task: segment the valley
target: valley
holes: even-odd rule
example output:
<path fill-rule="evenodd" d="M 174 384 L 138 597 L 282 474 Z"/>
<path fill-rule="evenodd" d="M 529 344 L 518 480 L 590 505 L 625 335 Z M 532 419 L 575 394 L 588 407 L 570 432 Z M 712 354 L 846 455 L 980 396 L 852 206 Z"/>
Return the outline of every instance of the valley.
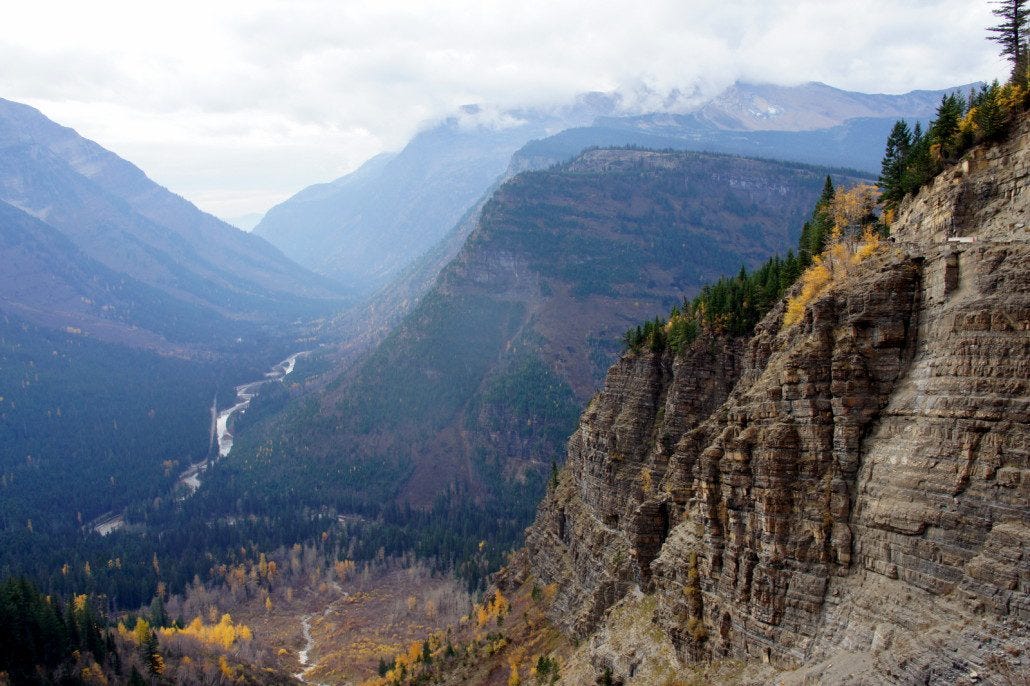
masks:
<path fill-rule="evenodd" d="M 264 374 L 264 379 L 235 386 L 235 404 L 218 412 L 217 399 L 211 407 L 212 425 L 211 431 L 212 439 L 212 452 L 217 446 L 217 458 L 209 457 L 190 465 L 179 477 L 175 485 L 175 491 L 181 486 L 186 488 L 191 496 L 201 485 L 200 476 L 215 460 L 226 457 L 233 448 L 232 428 L 235 415 L 245 413 L 250 406 L 251 402 L 265 385 L 277 382 L 281 383 L 293 372 L 298 358 L 308 355 L 311 351 L 301 351 L 291 355 L 274 366 Z"/>
<path fill-rule="evenodd" d="M 348 167 L 354 172 L 289 193 L 227 184 L 222 196 L 282 198 L 245 234 L 161 185 L 132 163 L 30 106 L 0 98 L 0 594 L 0 686 L 27 684 L 577 685 L 821 683 L 1005 683 L 1029 667 L 1026 366 L 1030 87 L 1015 70 L 1011 81 L 884 94 L 852 92 L 809 81 L 787 86 L 728 79 L 659 97 L 650 88 L 457 107 L 410 130 L 405 144 Z M 260 144 L 267 153 L 326 122 L 241 127 L 233 145 Z M 371 128 L 329 129 L 384 150 Z M 239 122 L 205 122 L 210 133 Z"/>

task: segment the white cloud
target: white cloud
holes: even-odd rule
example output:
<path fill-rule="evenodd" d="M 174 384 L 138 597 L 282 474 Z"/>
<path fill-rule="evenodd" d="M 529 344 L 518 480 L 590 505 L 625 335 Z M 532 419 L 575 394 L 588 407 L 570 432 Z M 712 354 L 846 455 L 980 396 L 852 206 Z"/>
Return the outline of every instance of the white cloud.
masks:
<path fill-rule="evenodd" d="M 847 89 L 884 92 L 943 87 L 1004 74 L 1005 69 L 981 28 L 991 23 L 989 4 L 967 0 L 819 0 L 634 0 L 412 1 L 268 0 L 187 0 L 175 3 L 38 1 L 7 6 L 0 35 L 0 96 L 26 102 L 140 165 L 154 178 L 213 212 L 231 216 L 262 210 L 308 184 L 338 177 L 378 151 L 400 147 L 424 122 L 450 115 L 466 103 L 491 103 L 481 116 L 503 125 L 497 108 L 557 103 L 582 92 L 621 90 L 629 107 L 663 107 L 713 93 L 739 78 L 792 84 L 816 79 Z"/>

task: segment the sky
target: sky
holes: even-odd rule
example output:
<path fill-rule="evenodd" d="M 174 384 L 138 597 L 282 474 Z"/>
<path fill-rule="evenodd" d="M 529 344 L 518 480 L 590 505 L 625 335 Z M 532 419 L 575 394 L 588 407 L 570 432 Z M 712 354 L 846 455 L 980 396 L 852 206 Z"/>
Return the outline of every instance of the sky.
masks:
<path fill-rule="evenodd" d="M 628 111 L 648 110 L 674 90 L 708 98 L 738 80 L 789 85 L 818 80 L 848 90 L 894 93 L 939 88 L 1005 76 L 1006 69 L 984 28 L 994 22 L 986 0 L 490 0 L 288 0 L 64 1 L 6 2 L 0 27 L 0 97 L 28 104 L 140 166 L 150 177 L 223 219 L 263 212 L 307 185 L 338 178 L 378 152 L 400 149 L 416 132 L 467 104 L 552 107 L 589 91 L 622 92 Z"/>

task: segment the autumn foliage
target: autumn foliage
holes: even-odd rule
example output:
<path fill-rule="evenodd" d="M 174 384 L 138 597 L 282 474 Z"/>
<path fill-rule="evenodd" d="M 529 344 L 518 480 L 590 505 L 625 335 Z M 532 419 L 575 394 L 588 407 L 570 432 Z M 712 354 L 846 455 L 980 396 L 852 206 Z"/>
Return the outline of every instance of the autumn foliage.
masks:
<path fill-rule="evenodd" d="M 206 625 L 200 617 L 196 617 L 185 628 L 168 627 L 160 629 L 158 633 L 163 640 L 178 635 L 191 638 L 205 644 L 227 650 L 233 647 L 238 641 L 243 642 L 252 640 L 252 632 L 246 625 L 234 623 L 230 614 L 226 613 L 222 615 L 218 623 L 211 625 Z"/>
<path fill-rule="evenodd" d="M 835 282 L 843 280 L 855 265 L 860 263 L 876 252 L 880 244 L 879 234 L 875 229 L 876 218 L 874 213 L 879 193 L 875 186 L 859 185 L 849 190 L 836 189 L 830 208 L 834 223 L 829 242 L 822 253 L 813 257 L 812 265 L 805 270 L 800 279 L 801 289 L 788 299 L 783 321 L 784 327 L 789 328 L 802 320 L 808 304 Z"/>

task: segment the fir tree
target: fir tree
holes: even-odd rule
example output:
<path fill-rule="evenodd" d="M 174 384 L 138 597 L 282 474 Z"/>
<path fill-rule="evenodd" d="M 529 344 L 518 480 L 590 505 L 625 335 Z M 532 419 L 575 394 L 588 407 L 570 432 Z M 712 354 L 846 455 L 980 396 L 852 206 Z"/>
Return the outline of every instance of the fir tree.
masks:
<path fill-rule="evenodd" d="M 903 181 L 904 165 L 912 143 L 912 134 L 905 120 L 898 120 L 894 126 L 887 140 L 885 155 L 881 165 L 881 174 L 879 178 L 879 184 L 883 191 L 883 200 L 886 208 L 894 209 L 904 196 Z"/>
<path fill-rule="evenodd" d="M 1007 129 L 1008 118 L 1004 109 L 999 101 L 1000 87 L 996 79 L 991 85 L 981 87 L 980 91 L 971 98 L 970 106 L 971 116 L 976 127 L 981 133 L 985 140 L 992 141 L 996 140 L 1003 136 Z"/>
<path fill-rule="evenodd" d="M 930 140 L 932 157 L 939 163 L 951 160 L 958 156 L 961 149 L 961 143 L 958 136 L 960 124 L 966 110 L 966 105 L 962 97 L 955 93 L 943 96 L 937 111 L 937 117 L 931 125 L 928 133 Z"/>
<path fill-rule="evenodd" d="M 992 10 L 993 14 L 1002 21 L 998 24 L 988 28 L 990 40 L 998 43 L 1001 47 L 1000 54 L 1009 60 L 1012 64 L 1012 73 L 1011 80 L 1016 83 L 1023 83 L 1026 79 L 1027 57 L 1027 44 L 1026 35 L 1028 19 L 1030 19 L 1030 10 L 1027 6 L 1027 0 L 998 0 L 993 3 L 997 6 Z"/>

